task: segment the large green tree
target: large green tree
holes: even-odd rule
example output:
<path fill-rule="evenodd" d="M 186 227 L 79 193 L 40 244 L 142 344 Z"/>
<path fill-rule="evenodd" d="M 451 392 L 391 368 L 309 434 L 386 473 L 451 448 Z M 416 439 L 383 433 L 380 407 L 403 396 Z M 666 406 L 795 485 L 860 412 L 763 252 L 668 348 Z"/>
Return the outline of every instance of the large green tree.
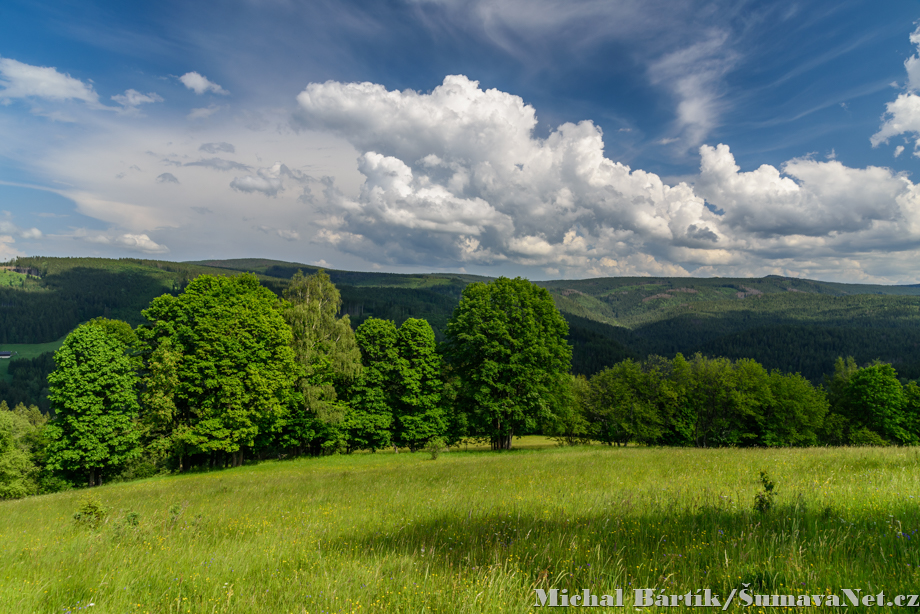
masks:
<path fill-rule="evenodd" d="M 457 397 L 460 410 L 468 414 L 470 427 L 478 434 L 489 438 L 494 449 L 509 449 L 513 435 L 530 432 L 551 421 L 559 406 L 567 396 L 568 373 L 571 361 L 571 349 L 566 340 L 568 325 L 556 308 L 549 292 L 522 278 L 510 279 L 502 277 L 490 283 L 472 283 L 465 288 L 460 301 L 447 325 L 445 354 L 460 381 Z"/>
<path fill-rule="evenodd" d="M 296 384 L 303 371 L 291 346 L 292 334 L 280 311 L 279 302 L 273 293 L 260 285 L 257 276 L 245 274 L 232 277 L 203 275 L 195 278 L 179 296 L 166 295 L 155 298 L 143 313 L 149 322 L 138 329 L 138 334 L 148 345 L 148 374 L 145 401 L 156 399 L 154 411 L 160 414 L 152 421 L 159 425 L 170 424 L 174 430 L 173 443 L 182 468 L 188 455 L 229 457 L 234 465 L 242 464 L 245 452 L 271 444 L 297 402 Z"/>
<path fill-rule="evenodd" d="M 608 444 L 624 445 L 629 442 L 648 443 L 655 441 L 661 434 L 661 422 L 655 402 L 655 392 L 658 382 L 655 375 L 643 372 L 639 364 L 627 359 L 591 377 L 585 407 L 594 438 Z"/>
<path fill-rule="evenodd" d="M 101 326 L 86 324 L 80 326 L 69 335 L 54 357 L 57 368 L 49 376 L 49 398 L 55 417 L 48 426 L 49 449 L 47 463 L 50 468 L 71 474 L 82 473 L 87 476 L 89 486 L 95 486 L 103 475 L 117 470 L 141 453 L 139 444 L 140 436 L 136 423 L 139 411 L 137 366 L 128 354 L 126 345 L 110 334 Z"/>
<path fill-rule="evenodd" d="M 443 386 L 440 357 L 437 353 L 434 333 L 427 321 L 410 317 L 397 329 L 392 321 L 369 317 L 355 332 L 361 352 L 364 369 L 353 396 L 352 411 L 349 416 L 349 435 L 354 447 L 376 448 L 383 447 L 385 441 L 414 450 L 421 449 L 430 439 L 446 435 L 447 419 L 442 402 Z"/>
<path fill-rule="evenodd" d="M 296 383 L 303 398 L 291 414 L 284 428 L 282 444 L 299 449 L 308 448 L 317 453 L 324 449 L 333 450 L 339 446 L 348 405 L 339 396 L 361 373 L 361 356 L 348 315 L 338 316 L 342 301 L 339 292 L 326 273 L 322 271 L 306 277 L 299 270 L 284 293 L 285 303 L 282 313 L 292 332 L 292 346 L 297 362 L 303 367 L 303 373 Z"/>
<path fill-rule="evenodd" d="M 874 433 L 887 441 L 905 444 L 913 442 L 913 435 L 908 429 L 910 420 L 905 412 L 908 404 L 901 384 L 898 379 L 895 369 L 889 364 L 879 363 L 860 369 L 850 377 L 843 399 L 843 406 L 851 425 L 851 435 L 860 427 Z"/>
<path fill-rule="evenodd" d="M 354 331 L 362 357 L 363 369 L 351 395 L 351 406 L 346 422 L 346 426 L 349 449 L 380 449 L 392 444 L 393 406 L 396 399 L 395 381 L 399 363 L 398 330 L 392 321 L 372 317 L 367 319 Z"/>
<path fill-rule="evenodd" d="M 409 318 L 403 322 L 397 333 L 397 350 L 399 358 L 396 385 L 396 402 L 394 406 L 394 441 L 399 445 L 408 447 L 413 451 L 421 448 L 431 439 L 445 435 L 447 423 L 442 400 L 443 388 L 441 358 L 437 352 L 434 333 L 428 322 L 422 319 Z"/>
<path fill-rule="evenodd" d="M 758 417 L 761 430 L 758 444 L 768 446 L 811 446 L 817 443 L 819 433 L 828 410 L 828 404 L 825 392 L 822 388 L 815 388 L 809 381 L 799 374 L 786 374 L 773 370 L 769 376 L 770 396 L 762 406 L 762 411 Z"/>

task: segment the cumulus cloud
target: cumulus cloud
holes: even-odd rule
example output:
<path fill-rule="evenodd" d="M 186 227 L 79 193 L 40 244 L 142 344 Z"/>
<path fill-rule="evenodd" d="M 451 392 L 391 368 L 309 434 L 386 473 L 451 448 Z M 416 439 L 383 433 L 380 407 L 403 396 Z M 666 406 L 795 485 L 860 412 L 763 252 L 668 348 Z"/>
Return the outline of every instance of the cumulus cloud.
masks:
<path fill-rule="evenodd" d="M 199 95 L 209 92 L 221 95 L 229 95 L 229 92 L 224 89 L 219 85 L 211 81 L 202 75 L 196 72 L 190 72 L 179 77 L 180 82 L 187 88 Z"/>
<path fill-rule="evenodd" d="M 601 130 L 589 121 L 559 126 L 546 139 L 535 138 L 536 112 L 520 98 L 494 89 L 485 91 L 464 76 L 450 76 L 429 94 L 387 91 L 382 86 L 368 83 L 339 83 L 311 84 L 297 97 L 306 122 L 337 131 L 363 152 L 358 165 L 366 180 L 358 200 L 332 196 L 339 218 L 339 228 L 331 224 L 323 238 L 345 250 L 381 254 L 393 262 L 516 262 L 535 265 L 550 263 L 579 268 L 610 266 L 611 272 L 635 272 L 633 261 L 602 258 L 632 252 L 648 244 L 648 251 L 662 252 L 650 243 L 685 235 L 689 225 L 707 226 L 711 214 L 687 185 L 667 186 L 655 175 L 611 161 L 604 156 Z M 657 267 L 648 260 L 639 266 Z"/>
<path fill-rule="evenodd" d="M 99 102 L 98 95 L 91 86 L 67 74 L 58 72 L 55 68 L 30 65 L 8 58 L 0 58 L 0 84 L 4 87 L 0 92 L 0 104 L 8 104 L 14 99 L 43 99 L 55 101 L 80 100 L 92 108 L 107 108 Z"/>
<path fill-rule="evenodd" d="M 163 173 L 156 177 L 156 183 L 169 183 L 180 184 L 179 180 L 172 174 L 167 172 L 168 173 Z"/>
<path fill-rule="evenodd" d="M 891 137 L 903 134 L 912 134 L 914 141 L 914 156 L 920 156 L 920 56 L 913 55 L 905 61 L 905 68 L 909 77 L 905 86 L 906 92 L 899 94 L 895 101 L 887 103 L 885 112 L 882 117 L 883 122 L 878 131 L 869 138 L 873 147 L 877 147 L 881 144 L 888 142 Z M 910 35 L 910 40 L 920 51 L 920 26 Z M 896 158 L 903 150 L 903 146 L 897 146 L 895 154 Z"/>
<path fill-rule="evenodd" d="M 594 275 L 654 274 L 658 275 L 746 273 L 758 274 L 832 270 L 847 256 L 846 268 L 860 268 L 856 253 L 867 263 L 893 250 L 915 250 L 920 234 L 920 189 L 905 177 L 881 167 L 851 168 L 834 159 L 795 158 L 778 168 L 767 165 L 742 173 L 727 145 L 702 146 L 700 172 L 693 187 L 683 182 L 669 187 L 657 175 L 607 159 L 601 130 L 590 121 L 562 124 L 543 138 L 535 137 L 536 112 L 519 97 L 496 90 L 484 90 L 464 76 L 451 76 L 429 93 L 389 91 L 376 83 L 311 83 L 298 97 L 303 123 L 339 133 L 361 152 L 357 167 L 365 179 L 359 194 L 349 198 L 328 181 L 324 185 L 325 214 L 317 240 L 343 251 L 394 264 L 462 265 L 508 263 Z M 268 194 L 279 188 L 282 172 L 277 164 L 274 185 L 261 175 L 250 180 Z"/>
<path fill-rule="evenodd" d="M 224 153 L 235 153 L 235 146 L 226 142 L 217 142 L 215 143 L 204 143 L 199 147 L 199 151 L 203 151 L 207 153 L 214 154 L 223 152 Z"/>
<path fill-rule="evenodd" d="M 753 171 L 742 174 L 727 145 L 703 146 L 701 150 L 701 172 L 695 190 L 710 203 L 724 211 L 718 222 L 722 225 L 764 236 L 799 235 L 813 237 L 826 236 L 832 233 L 854 233 L 870 229 L 878 222 L 896 222 L 902 213 L 895 199 L 907 186 L 904 178 L 894 175 L 888 168 L 870 167 L 863 169 L 848 168 L 835 159 L 822 162 L 805 157 L 787 161 L 781 170 L 765 164 Z"/>

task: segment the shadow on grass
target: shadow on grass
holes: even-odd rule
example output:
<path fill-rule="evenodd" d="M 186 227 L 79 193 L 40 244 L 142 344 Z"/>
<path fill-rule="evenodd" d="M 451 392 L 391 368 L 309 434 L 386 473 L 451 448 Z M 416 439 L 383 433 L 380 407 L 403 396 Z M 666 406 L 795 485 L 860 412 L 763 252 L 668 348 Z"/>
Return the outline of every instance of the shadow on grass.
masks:
<path fill-rule="evenodd" d="M 846 587 L 868 581 L 890 590 L 916 582 L 920 513 L 916 506 L 870 514 L 850 515 L 830 507 L 809 509 L 802 505 L 780 505 L 765 513 L 731 508 L 731 501 L 681 509 L 659 509 L 639 514 L 628 502 L 593 513 L 571 515 L 523 513 L 482 513 L 474 509 L 459 509 L 418 522 L 410 521 L 390 531 L 346 535 L 323 544 L 328 549 L 354 550 L 362 556 L 407 559 L 448 572 L 464 574 L 517 573 L 523 586 L 581 589 L 587 586 L 600 588 L 669 587 L 683 591 L 706 587 L 726 593 L 743 582 L 760 591 L 781 591 L 796 587 Z"/>

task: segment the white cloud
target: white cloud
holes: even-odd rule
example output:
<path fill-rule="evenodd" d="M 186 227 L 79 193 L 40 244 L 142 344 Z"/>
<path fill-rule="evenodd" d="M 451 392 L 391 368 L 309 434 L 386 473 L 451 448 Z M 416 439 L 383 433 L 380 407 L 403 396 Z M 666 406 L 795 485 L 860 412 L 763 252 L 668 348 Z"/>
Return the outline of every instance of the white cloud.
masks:
<path fill-rule="evenodd" d="M 7 104 L 14 99 L 44 99 L 54 101 L 81 100 L 92 108 L 107 108 L 99 102 L 98 95 L 91 86 L 69 75 L 58 72 L 55 68 L 29 65 L 9 58 L 0 58 L 0 84 L 3 88 L 0 92 L 0 103 Z"/>
<path fill-rule="evenodd" d="M 905 61 L 905 67 L 908 74 L 908 80 L 905 86 L 906 91 L 898 96 L 895 100 L 886 104 L 886 112 L 882 117 L 883 123 L 877 132 L 870 137 L 871 146 L 876 147 L 883 143 L 887 143 L 891 137 L 903 134 L 913 134 L 915 154 L 920 156 L 920 100 L 920 56 L 913 55 Z M 920 26 L 910 35 L 910 41 L 920 49 Z M 895 154 L 896 158 L 903 150 L 903 146 L 897 146 L 900 150 Z"/>
<path fill-rule="evenodd" d="M 730 71 L 737 59 L 736 54 L 727 48 L 727 35 L 722 32 L 711 32 L 706 39 L 665 55 L 650 65 L 649 74 L 652 83 L 665 87 L 678 99 L 676 126 L 687 146 L 698 146 L 716 125 L 725 106 L 721 93 L 723 77 Z M 678 139 L 662 139 L 661 144 L 666 144 Z"/>
<path fill-rule="evenodd" d="M 137 113 L 137 107 L 143 104 L 147 104 L 164 101 L 164 99 L 154 92 L 150 92 L 146 94 L 141 93 L 133 89 L 127 89 L 124 94 L 114 95 L 110 98 L 123 107 L 123 113 Z"/>
<path fill-rule="evenodd" d="M 347 197 L 328 185 L 324 191 L 326 217 L 316 238 L 339 250 L 394 264 L 426 263 L 430 266 L 509 263 L 591 275 L 659 274 L 664 275 L 791 271 L 824 275 L 844 265 L 847 270 L 909 271 L 889 260 L 892 250 L 912 255 L 920 238 L 920 188 L 904 177 L 882 167 L 851 168 L 834 159 L 795 158 L 778 168 L 767 165 L 742 173 L 726 145 L 700 147 L 701 170 L 693 188 L 684 183 L 668 186 L 656 175 L 606 159 L 601 131 L 589 121 L 563 124 L 543 138 L 534 137 L 535 110 L 518 97 L 496 90 L 484 91 L 464 76 L 451 76 L 430 93 L 388 91 L 376 83 L 329 83 L 309 85 L 298 97 L 305 124 L 340 133 L 361 152 L 357 166 L 366 180 L 357 197 Z"/>
<path fill-rule="evenodd" d="M 767 164 L 751 172 L 741 173 L 726 144 L 715 147 L 701 146 L 701 173 L 696 185 L 697 193 L 725 213 L 718 221 L 721 225 L 764 236 L 799 235 L 816 237 L 839 233 L 853 233 L 870 229 L 878 222 L 895 222 L 901 214 L 895 198 L 908 187 L 904 178 L 892 174 L 889 169 L 877 167 L 862 169 L 849 168 L 835 160 L 821 162 L 808 158 L 792 159 L 784 165 L 781 171 Z"/>
<path fill-rule="evenodd" d="M 230 187 L 241 192 L 248 193 L 258 192 L 268 196 L 275 196 L 284 189 L 282 177 L 287 169 L 280 162 L 276 162 L 273 166 L 259 169 L 256 176 L 245 176 L 236 178 L 230 183 Z"/>
<path fill-rule="evenodd" d="M 154 241 L 146 234 L 119 233 L 107 232 L 109 233 L 95 232 L 79 231 L 74 234 L 74 238 L 83 240 L 90 243 L 114 246 L 134 251 L 151 254 L 159 254 L 168 253 L 169 249 L 165 246 L 158 244 Z"/>
<path fill-rule="evenodd" d="M 36 228 L 22 229 L 17 226 L 8 220 L 0 220 L 0 232 L 4 236 L 8 238 L 7 242 L 11 243 L 15 242 L 13 235 L 23 239 L 38 239 L 42 238 L 43 234 L 40 230 Z"/>
<path fill-rule="evenodd" d="M 904 146 L 900 145 L 898 145 L 895 149 L 893 154 L 895 158 L 899 157 L 904 150 Z"/>
<path fill-rule="evenodd" d="M 712 215 L 686 185 L 666 187 L 657 176 L 616 163 L 604 157 L 601 131 L 590 122 L 561 125 L 545 139 L 534 138 L 535 110 L 518 97 L 495 90 L 484 91 L 464 76 L 450 76 L 429 94 L 390 92 L 375 84 L 312 83 L 298 98 L 307 122 L 337 131 L 363 152 L 358 168 L 367 179 L 358 199 L 332 199 L 341 227 L 330 227 L 324 238 L 344 250 L 377 255 L 393 262 L 496 262 L 508 260 L 530 265 L 552 263 L 585 270 L 609 255 L 643 250 L 662 252 L 651 244 L 685 235 L 689 224 L 705 225 Z M 655 256 L 641 263 L 623 258 L 622 273 L 637 272 L 632 266 L 654 267 Z"/>
<path fill-rule="evenodd" d="M 196 72 L 190 72 L 178 77 L 185 87 L 193 91 L 199 95 L 209 92 L 221 95 L 229 95 L 229 92 L 225 90 L 219 85 L 209 80 L 202 75 Z"/>
<path fill-rule="evenodd" d="M 192 120 L 197 120 L 206 119 L 220 110 L 220 106 L 212 104 L 207 107 L 201 108 L 193 108 L 187 116 L 187 119 Z"/>

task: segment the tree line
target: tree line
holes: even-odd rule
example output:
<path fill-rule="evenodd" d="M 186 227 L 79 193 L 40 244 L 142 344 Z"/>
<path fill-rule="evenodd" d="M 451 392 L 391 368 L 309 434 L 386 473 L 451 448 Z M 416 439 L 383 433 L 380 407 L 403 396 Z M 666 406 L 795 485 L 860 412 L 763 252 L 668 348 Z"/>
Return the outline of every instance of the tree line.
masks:
<path fill-rule="evenodd" d="M 679 354 L 673 359 L 653 356 L 642 362 L 627 359 L 588 378 L 579 376 L 572 379 L 574 401 L 569 412 L 560 416 L 554 433 L 563 443 L 598 441 L 612 445 L 635 444 L 708 447 L 723 446 L 910 445 L 920 444 L 920 388 L 915 381 L 902 385 L 892 365 L 878 362 L 860 368 L 852 357 L 837 360 L 834 373 L 819 387 L 800 375 L 768 370 L 752 359 L 707 358 L 699 353 L 688 359 Z"/>
<path fill-rule="evenodd" d="M 48 377 L 48 402 L 53 415 L 51 421 L 35 407 L 0 405 L 0 498 L 159 473 L 241 465 L 246 460 L 393 448 L 414 451 L 428 446 L 443 447 L 471 437 L 486 441 L 496 450 L 509 449 L 514 436 L 541 432 L 569 443 L 600 441 L 611 445 L 738 446 L 918 443 L 920 394 L 915 383 L 903 387 L 890 365 L 876 364 L 860 369 L 853 360 L 841 360 L 826 386 L 814 386 L 802 376 L 767 371 L 753 360 L 677 356 L 672 359 L 652 357 L 640 363 L 629 358 L 588 378 L 571 375 L 572 347 L 567 343 L 568 327 L 548 291 L 520 278 L 468 284 L 447 323 L 441 344 L 426 320 L 408 317 L 398 326 L 391 320 L 367 318 L 353 331 L 348 315 L 341 315 L 342 296 L 324 272 L 306 276 L 298 272 L 279 298 L 250 273 L 233 277 L 200 275 L 177 293 L 155 297 L 143 312 L 144 322 L 136 327 L 118 319 L 96 318 L 74 329 L 54 356 L 55 369 Z"/>

